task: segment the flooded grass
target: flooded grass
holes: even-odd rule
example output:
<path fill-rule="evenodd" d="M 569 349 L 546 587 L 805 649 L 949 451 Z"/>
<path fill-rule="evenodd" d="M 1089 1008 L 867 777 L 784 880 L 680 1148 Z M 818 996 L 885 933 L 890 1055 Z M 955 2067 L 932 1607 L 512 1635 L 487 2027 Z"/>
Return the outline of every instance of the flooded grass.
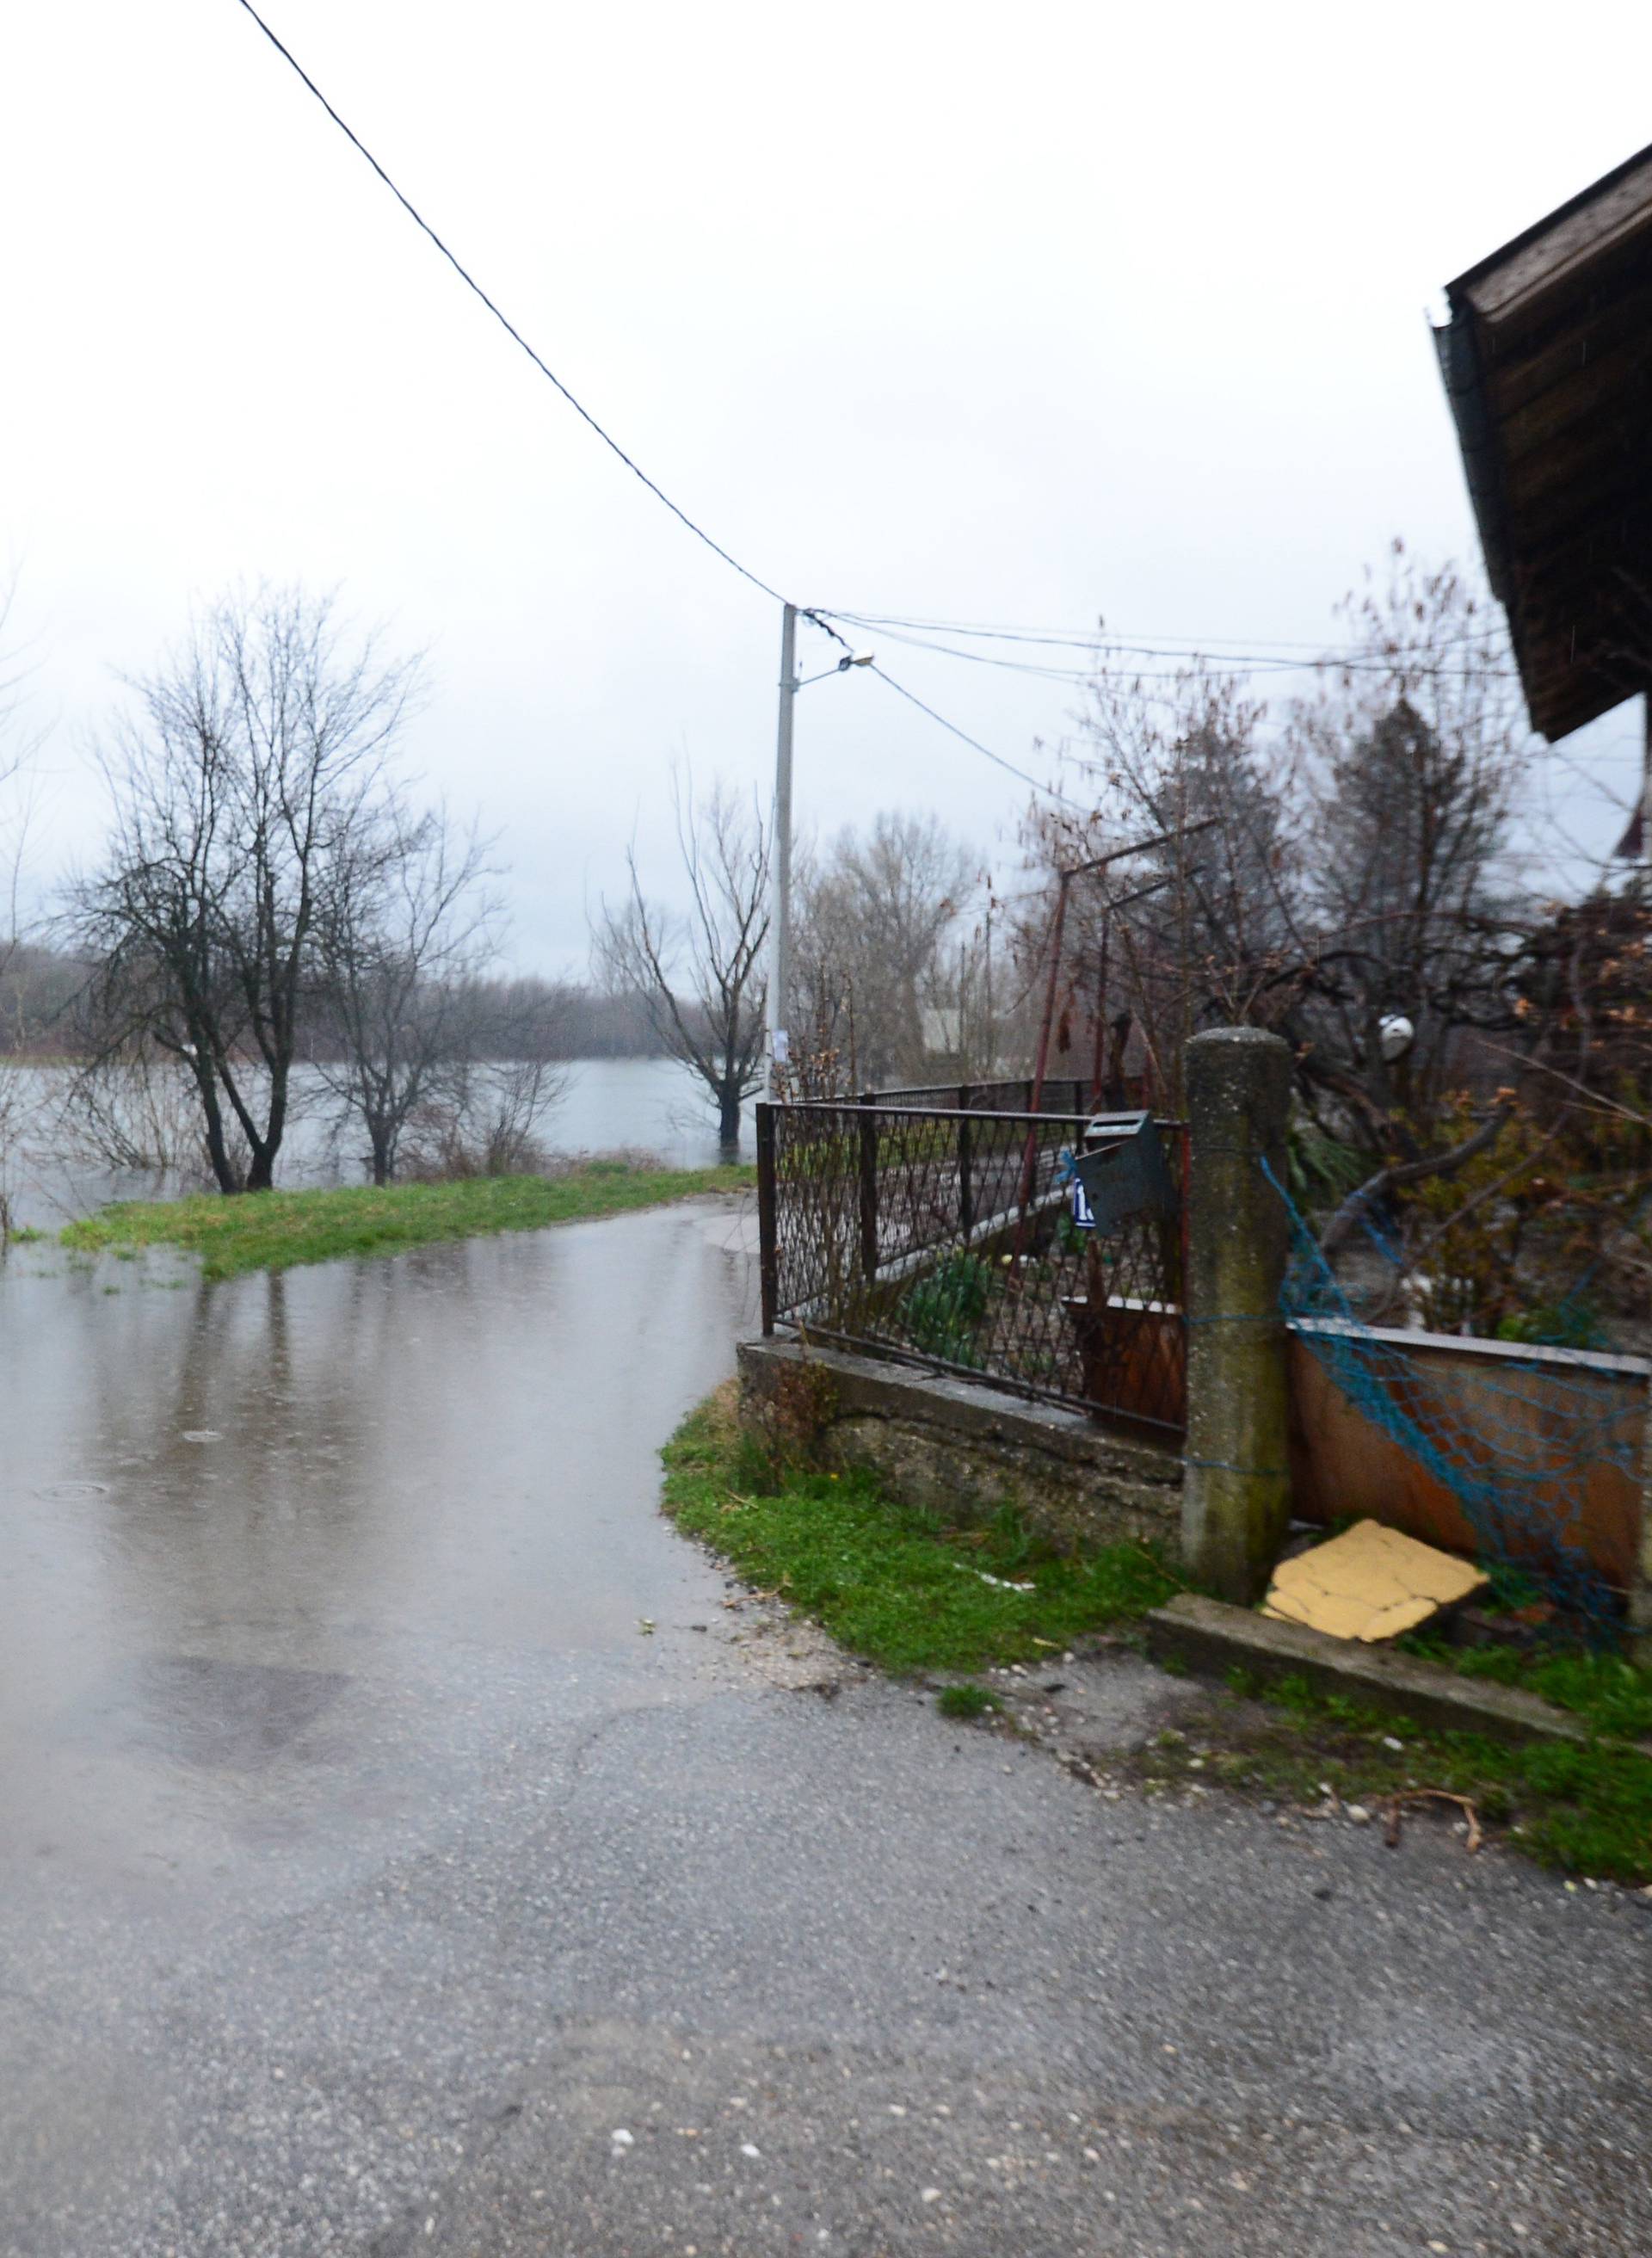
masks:
<path fill-rule="evenodd" d="M 1143 1614 L 1177 1589 L 1177 1580 L 1143 1546 L 1125 1544 L 1070 1558 L 1040 1547 L 1011 1511 L 983 1528 L 949 1529 L 930 1515 L 896 1501 L 869 1474 L 776 1471 L 739 1431 L 730 1388 L 693 1412 L 665 1450 L 665 1509 L 685 1531 L 705 1541 L 755 1585 L 775 1592 L 822 1624 L 843 1645 L 892 1671 L 973 1670 L 992 1663 L 1045 1659 L 1080 1636 Z"/>
<path fill-rule="evenodd" d="M 127 1255 L 149 1247 L 169 1247 L 196 1254 L 206 1278 L 396 1252 L 429 1243 L 602 1218 L 698 1194 L 742 1189 L 753 1182 L 755 1171 L 744 1165 L 670 1170 L 617 1157 L 578 1160 L 549 1174 L 478 1178 L 451 1182 L 268 1192 L 230 1198 L 211 1194 L 165 1202 L 117 1204 L 64 1228 L 61 1243 L 77 1253 Z"/>

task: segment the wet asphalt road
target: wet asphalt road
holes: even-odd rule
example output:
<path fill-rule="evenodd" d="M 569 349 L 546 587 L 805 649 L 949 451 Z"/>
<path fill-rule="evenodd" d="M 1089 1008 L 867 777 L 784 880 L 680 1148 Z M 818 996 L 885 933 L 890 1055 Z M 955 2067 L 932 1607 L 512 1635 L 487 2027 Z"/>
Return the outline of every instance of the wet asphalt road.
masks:
<path fill-rule="evenodd" d="M 167 1289 L 119 1268 L 0 1281 L 0 1394 L 7 1479 L 0 1534 L 0 2250 L 10 2258 L 279 2258 L 355 2254 L 1003 2254 L 1643 2253 L 1652 2248 L 1649 1914 L 1618 1892 L 1577 1891 L 1422 1825 L 1388 1854 L 1375 1830 L 1292 1825 L 1215 1798 L 1191 1807 L 1098 1796 L 1036 1750 L 939 1721 L 928 1701 L 838 1664 L 761 1608 L 728 1609 L 724 1580 L 655 1517 L 657 1443 L 724 1370 L 749 1308 L 748 1267 L 723 1208 L 701 1206 L 367 1264 Z M 1120 1731 L 1148 1729 L 1175 1704 L 1174 1685 L 1121 1664 Z"/>

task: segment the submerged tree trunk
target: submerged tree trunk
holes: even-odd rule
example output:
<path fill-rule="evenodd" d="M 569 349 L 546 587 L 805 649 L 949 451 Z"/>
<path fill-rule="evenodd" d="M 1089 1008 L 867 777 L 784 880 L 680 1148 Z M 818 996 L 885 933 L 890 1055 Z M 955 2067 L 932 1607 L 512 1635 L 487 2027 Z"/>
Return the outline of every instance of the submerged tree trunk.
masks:
<path fill-rule="evenodd" d="M 280 1058 L 270 1062 L 270 1090 L 264 1134 L 256 1134 L 249 1125 L 248 1134 L 252 1147 L 252 1158 L 245 1187 L 251 1192 L 273 1189 L 274 1165 L 284 1139 L 288 1104 L 288 1079 L 286 1061 Z"/>
<path fill-rule="evenodd" d="M 208 1157 L 220 1192 L 226 1195 L 238 1194 L 245 1188 L 230 1152 L 216 1081 L 210 1067 L 197 1058 L 194 1063 L 195 1078 L 202 1098 Z"/>
<path fill-rule="evenodd" d="M 740 1143 L 741 1125 L 741 1096 L 739 1080 L 721 1083 L 717 1090 L 720 1117 L 720 1143 L 725 1150 L 737 1150 Z"/>

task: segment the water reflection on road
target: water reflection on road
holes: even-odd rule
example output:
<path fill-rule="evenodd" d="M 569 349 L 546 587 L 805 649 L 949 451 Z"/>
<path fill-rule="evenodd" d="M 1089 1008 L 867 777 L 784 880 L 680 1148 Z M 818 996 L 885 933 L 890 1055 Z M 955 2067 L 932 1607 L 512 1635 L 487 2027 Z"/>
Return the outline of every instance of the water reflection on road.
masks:
<path fill-rule="evenodd" d="M 861 1676 L 774 1610 L 731 1608 L 716 1568 L 658 1519 L 656 1447 L 750 1324 L 745 1233 L 732 1206 L 708 1204 L 206 1289 L 111 1263 L 82 1275 L 21 1254 L 0 1274 L 0 2258 L 521 2258 L 649 2251 L 1017 2253 L 1244 2251 L 1319 2258 L 1392 2249 L 1646 2251 L 1645 1942 L 1632 1899 L 1578 1891 L 1417 1827 L 1397 1859 L 1370 1828 L 1301 1824 L 1223 1799 L 1097 1793 L 1025 1743 L 948 1723 L 919 1689 Z M 1151 1731 L 1170 1684 L 1138 1672 L 1136 1719 Z M 1117 1655 L 1076 1665 L 1106 1682 Z"/>
<path fill-rule="evenodd" d="M 0 1417 L 6 1441 L 0 1568 L 9 1623 L 0 1647 L 0 1779 L 11 1840 L 75 1844 L 126 1868 L 146 1853 L 176 1858 L 181 1819 L 233 1828 L 254 1809 L 304 1802 L 293 1760 L 310 1756 L 348 1802 L 387 1732 L 386 1687 L 459 1711 L 480 1651 L 559 1656 L 620 1642 L 710 1572 L 653 1516 L 659 1440 L 731 1364 L 731 1343 L 750 1310 L 741 1212 L 730 1203 L 698 1203 L 626 1219 L 209 1284 L 160 1263 L 65 1270 L 59 1258 L 13 1260 L 0 1276 Z"/>

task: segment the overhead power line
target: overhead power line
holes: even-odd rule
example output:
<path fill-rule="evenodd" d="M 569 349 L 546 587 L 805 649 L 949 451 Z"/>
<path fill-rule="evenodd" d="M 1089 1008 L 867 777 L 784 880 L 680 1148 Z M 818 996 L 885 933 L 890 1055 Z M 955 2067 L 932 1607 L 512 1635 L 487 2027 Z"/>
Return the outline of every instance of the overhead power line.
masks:
<path fill-rule="evenodd" d="M 1295 650 L 1312 654 L 1314 664 L 1369 657 L 1369 644 L 1334 646 L 1323 643 L 1268 637 L 1221 636 L 1196 638 L 1181 632 L 1173 635 L 1139 633 L 1132 638 L 1110 631 L 1103 620 L 1083 631 L 1060 627 L 995 626 L 980 623 L 849 612 L 844 609 L 826 614 L 868 628 L 905 629 L 925 634 L 943 633 L 961 637 L 1093 651 L 1099 646 L 1171 656 L 1186 650 L 1213 657 L 1223 646 L 1264 646 L 1270 659 Z M 1413 655 L 1439 648 L 1468 648 L 1485 643 L 1507 642 L 1506 630 L 1490 624 L 1485 628 L 1414 643 L 1397 643 L 1390 647 L 1394 655 Z"/>
<path fill-rule="evenodd" d="M 250 0 L 238 0 L 242 8 L 331 120 L 463 281 L 542 375 L 620 461 L 701 543 L 749 584 L 776 604 L 787 601 L 779 592 L 729 551 L 681 508 L 636 462 L 554 371 L 485 289 L 388 173 Z M 1066 806 L 1076 806 L 990 749 L 925 703 L 882 669 L 876 670 L 889 686 L 980 755 Z M 826 614 L 800 606 L 799 613 L 846 650 L 851 646 Z"/>
<path fill-rule="evenodd" d="M 250 0 L 238 2 L 319 104 L 465 284 L 545 378 L 622 464 L 696 537 L 747 581 L 776 603 L 785 601 L 779 593 L 730 552 L 682 508 L 635 461 L 551 368 L 455 254 L 330 102 Z"/>
<path fill-rule="evenodd" d="M 237 2 L 328 117 L 477 299 L 551 386 L 632 475 L 697 539 L 748 584 L 775 603 L 788 600 L 713 536 L 645 471 L 562 380 L 469 270 L 351 127 L 251 0 Z M 1217 655 L 1148 643 L 1110 643 L 1103 629 L 1081 637 L 1057 630 L 998 628 L 968 623 L 917 621 L 797 606 L 798 612 L 847 651 L 852 646 L 833 621 L 880 631 L 915 648 L 1056 679 L 1079 681 L 1089 678 L 1089 670 L 1049 666 L 989 653 L 959 650 L 928 639 L 937 633 L 1095 653 L 1099 647 L 1164 658 Z M 1088 810 L 982 743 L 876 664 L 871 670 L 902 698 L 975 752 L 1059 805 L 1082 813 Z M 1258 658 L 1234 653 L 1219 661 L 1233 670 L 1284 671 L 1356 663 L 1329 657 L 1292 663 L 1275 655 Z"/>
<path fill-rule="evenodd" d="M 869 670 L 908 702 L 989 761 L 1075 813 L 1088 814 L 1091 811 L 1052 788 L 979 742 L 889 674 L 882 666 L 873 662 Z"/>
<path fill-rule="evenodd" d="M 1463 647 L 1459 639 L 1448 639 L 1436 646 L 1398 646 L 1389 653 L 1329 651 L 1312 658 L 1292 658 L 1281 651 L 1224 650 L 1207 646 L 1159 644 L 1117 640 L 1100 631 L 1087 642 L 1060 635 L 989 631 L 940 624 L 918 631 L 905 623 L 870 615 L 840 613 L 827 615 L 905 644 L 963 661 L 1057 680 L 1087 683 L 1095 678 L 1098 662 L 1114 654 L 1159 661 L 1208 662 L 1221 672 L 1237 675 L 1362 672 L 1389 674 L 1410 660 L 1417 672 L 1443 675 L 1454 679 L 1514 678 L 1516 670 L 1502 664 L 1441 664 L 1432 658 L 1435 650 L 1455 650 Z M 1092 660 L 1086 667 L 1056 666 L 990 651 L 962 649 L 933 639 L 939 632 L 1051 649 L 1085 649 Z M 1136 669 L 1134 679 L 1177 680 L 1186 671 L 1185 665 L 1166 672 Z"/>

